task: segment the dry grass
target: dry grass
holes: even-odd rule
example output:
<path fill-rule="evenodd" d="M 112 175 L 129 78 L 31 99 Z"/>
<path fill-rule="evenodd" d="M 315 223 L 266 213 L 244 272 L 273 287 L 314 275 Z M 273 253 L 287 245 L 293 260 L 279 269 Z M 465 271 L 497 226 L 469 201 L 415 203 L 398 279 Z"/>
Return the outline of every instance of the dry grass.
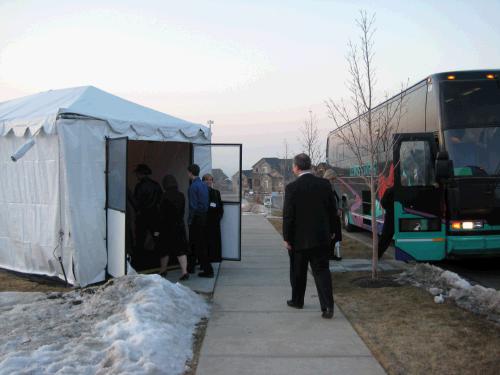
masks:
<path fill-rule="evenodd" d="M 5 270 L 0 270 L 0 292 L 10 291 L 21 292 L 52 292 L 59 291 L 66 292 L 71 290 L 71 287 L 66 287 L 62 281 L 54 281 L 40 276 L 24 275 Z"/>
<path fill-rule="evenodd" d="M 431 295 L 420 289 L 409 286 L 393 288 L 368 289 L 355 286 L 351 281 L 362 276 L 367 276 L 367 273 L 336 273 L 332 276 L 336 302 L 359 334 L 379 361 L 389 374 L 500 374 L 500 328 L 492 323 L 457 307 L 454 303 L 435 304 Z"/>

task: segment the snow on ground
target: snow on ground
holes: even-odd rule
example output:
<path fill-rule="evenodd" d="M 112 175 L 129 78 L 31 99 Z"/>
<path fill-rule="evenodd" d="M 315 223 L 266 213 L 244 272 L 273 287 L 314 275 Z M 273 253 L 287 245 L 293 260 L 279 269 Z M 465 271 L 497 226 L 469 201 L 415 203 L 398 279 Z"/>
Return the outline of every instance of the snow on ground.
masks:
<path fill-rule="evenodd" d="M 477 314 L 483 315 L 500 324 L 500 291 L 490 288 L 486 288 L 480 285 L 472 285 L 454 272 L 446 271 L 438 267 L 431 265 L 422 263 L 418 263 L 410 267 L 404 272 L 400 274 L 397 280 L 401 283 L 405 283 L 426 289 L 430 293 L 435 296 L 435 303 L 442 303 L 446 299 L 452 299 L 461 307 Z"/>
<path fill-rule="evenodd" d="M 208 316 L 209 308 L 204 299 L 180 284 L 173 284 L 157 275 L 139 275 L 114 279 L 102 286 L 63 293 L 30 293 L 8 292 L 0 293 L 0 374 L 182 374 L 186 369 L 185 364 L 192 356 L 193 331 L 202 317 Z"/>

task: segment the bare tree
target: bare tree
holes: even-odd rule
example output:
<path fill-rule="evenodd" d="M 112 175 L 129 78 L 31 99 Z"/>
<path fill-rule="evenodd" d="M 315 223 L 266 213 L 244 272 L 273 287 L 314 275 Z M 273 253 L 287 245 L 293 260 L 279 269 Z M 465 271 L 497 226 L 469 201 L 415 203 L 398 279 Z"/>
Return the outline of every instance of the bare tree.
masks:
<path fill-rule="evenodd" d="M 303 149 L 303 152 L 307 153 L 310 157 L 313 165 L 315 166 L 322 161 L 322 157 L 321 144 L 320 137 L 317 124 L 318 121 L 316 115 L 315 116 L 311 110 L 309 112 L 309 116 L 304 122 L 304 126 L 300 129 L 301 135 L 299 140 Z"/>
<path fill-rule="evenodd" d="M 348 53 L 346 57 L 348 65 L 349 78 L 347 84 L 350 96 L 348 100 L 341 99 L 338 103 L 330 99 L 326 102 L 328 115 L 333 120 L 336 130 L 336 134 L 347 149 L 351 156 L 355 158 L 359 166 L 357 174 L 368 186 L 370 193 L 372 245 L 373 249 L 372 258 L 372 278 L 377 278 L 378 255 L 378 231 L 376 217 L 376 201 L 379 190 L 383 185 L 378 183 L 379 177 L 387 175 L 391 167 L 393 139 L 393 134 L 397 133 L 401 119 L 404 113 L 405 102 L 404 97 L 404 88 L 402 85 L 400 94 L 392 98 L 388 99 L 374 111 L 374 90 L 376 83 L 376 76 L 374 68 L 374 49 L 375 15 L 368 15 L 366 11 L 360 11 L 360 15 L 356 22 L 360 32 L 359 44 L 348 42 Z"/>

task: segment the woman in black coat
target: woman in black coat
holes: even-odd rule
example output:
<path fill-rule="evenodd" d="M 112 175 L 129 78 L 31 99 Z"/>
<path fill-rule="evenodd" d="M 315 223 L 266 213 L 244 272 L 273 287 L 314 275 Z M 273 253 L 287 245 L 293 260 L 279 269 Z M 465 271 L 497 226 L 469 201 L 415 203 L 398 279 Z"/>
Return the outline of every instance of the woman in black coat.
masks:
<path fill-rule="evenodd" d="M 213 180 L 213 176 L 209 174 L 205 174 L 202 179 L 204 183 L 208 186 L 209 192 L 209 207 L 207 217 L 207 233 L 208 251 L 210 262 L 221 262 L 221 228 L 220 224 L 224 211 L 220 191 L 213 188 L 214 181 Z"/>
<path fill-rule="evenodd" d="M 335 230 L 335 234 L 334 238 L 331 243 L 332 251 L 332 259 L 340 261 L 342 258 L 340 254 L 340 243 L 342 240 L 342 235 L 340 213 L 340 209 L 336 216 Z M 329 181 L 332 187 L 335 197 L 337 205 L 337 209 L 341 207 L 339 196 L 335 190 L 334 184 L 336 176 L 333 169 L 327 169 L 322 177 Z"/>
<path fill-rule="evenodd" d="M 180 280 L 186 280 L 190 277 L 187 271 L 187 262 L 188 244 L 184 220 L 185 212 L 185 197 L 183 193 L 179 191 L 177 181 L 173 175 L 165 175 L 162 181 L 164 192 L 160 204 L 160 235 L 158 247 L 161 257 L 161 261 L 160 274 L 166 275 L 169 256 L 177 256 L 182 272 Z"/>

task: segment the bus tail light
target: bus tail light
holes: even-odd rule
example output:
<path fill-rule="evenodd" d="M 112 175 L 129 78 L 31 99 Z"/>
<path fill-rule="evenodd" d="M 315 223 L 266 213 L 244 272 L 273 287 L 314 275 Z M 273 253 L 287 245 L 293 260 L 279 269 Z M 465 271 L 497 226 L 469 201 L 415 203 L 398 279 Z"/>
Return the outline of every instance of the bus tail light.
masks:
<path fill-rule="evenodd" d="M 456 76 L 455 78 L 455 75 L 448 75 L 447 78 L 449 80 L 455 80 Z"/>
<path fill-rule="evenodd" d="M 455 230 L 468 230 L 479 229 L 483 228 L 483 221 L 455 221 L 451 222 L 451 228 Z"/>
<path fill-rule="evenodd" d="M 487 74 L 486 77 L 488 79 L 495 79 L 496 78 L 494 74 Z"/>

